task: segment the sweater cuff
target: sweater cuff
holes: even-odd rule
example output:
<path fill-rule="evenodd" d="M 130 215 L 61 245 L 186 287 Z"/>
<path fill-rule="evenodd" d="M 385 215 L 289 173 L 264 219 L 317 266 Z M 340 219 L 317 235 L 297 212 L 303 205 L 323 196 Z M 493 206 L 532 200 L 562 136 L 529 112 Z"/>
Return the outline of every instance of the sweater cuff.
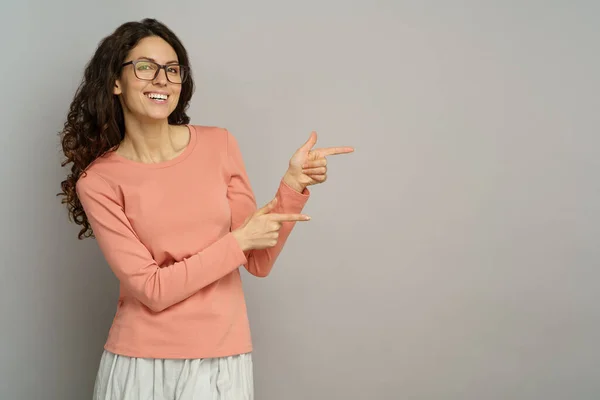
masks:
<path fill-rule="evenodd" d="M 246 256 L 236 239 L 232 232 L 230 232 L 223 238 L 228 242 L 226 247 L 232 251 L 235 262 L 236 260 L 236 265 L 240 265 L 239 266 L 247 264 L 248 261 Z"/>
<path fill-rule="evenodd" d="M 282 212 L 287 213 L 300 213 L 304 207 L 308 200 L 310 196 L 310 192 L 308 188 L 305 188 L 302 193 L 298 192 L 285 183 L 282 178 L 277 194 L 278 200 L 277 208 Z"/>

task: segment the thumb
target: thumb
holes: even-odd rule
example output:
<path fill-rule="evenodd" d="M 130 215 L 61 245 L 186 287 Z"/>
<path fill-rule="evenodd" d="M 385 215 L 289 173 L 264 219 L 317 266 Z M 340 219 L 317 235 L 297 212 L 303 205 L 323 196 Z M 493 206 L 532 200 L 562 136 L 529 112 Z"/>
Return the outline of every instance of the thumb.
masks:
<path fill-rule="evenodd" d="M 264 206 L 255 212 L 255 215 L 263 215 L 268 213 L 272 211 L 275 206 L 277 202 L 277 198 L 275 198 L 272 200 Z"/>
<path fill-rule="evenodd" d="M 305 142 L 301 148 L 302 150 L 309 151 L 313 148 L 317 141 L 317 133 L 314 131 L 312 131 L 310 136 L 308 140 Z"/>

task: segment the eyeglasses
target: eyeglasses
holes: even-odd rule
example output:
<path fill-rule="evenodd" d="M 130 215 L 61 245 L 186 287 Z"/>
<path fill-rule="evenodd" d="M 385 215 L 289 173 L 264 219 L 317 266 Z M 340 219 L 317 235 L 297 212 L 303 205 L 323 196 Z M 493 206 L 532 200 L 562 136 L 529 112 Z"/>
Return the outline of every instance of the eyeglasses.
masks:
<path fill-rule="evenodd" d="M 150 61 L 144 60 L 128 61 L 121 66 L 124 67 L 130 64 L 134 66 L 134 71 L 135 75 L 138 79 L 150 81 L 154 81 L 162 69 L 164 69 L 166 74 L 167 80 L 172 83 L 181 84 L 187 79 L 190 70 L 187 66 L 176 64 L 163 65 Z"/>

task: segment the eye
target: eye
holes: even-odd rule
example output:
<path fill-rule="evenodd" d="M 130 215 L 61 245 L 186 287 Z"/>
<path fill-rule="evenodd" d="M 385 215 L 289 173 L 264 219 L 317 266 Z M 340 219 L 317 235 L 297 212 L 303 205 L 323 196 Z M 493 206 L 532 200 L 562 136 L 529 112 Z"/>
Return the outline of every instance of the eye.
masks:
<path fill-rule="evenodd" d="M 149 62 L 138 62 L 136 66 L 137 71 L 155 70 L 156 68 L 154 64 Z"/>
<path fill-rule="evenodd" d="M 168 66 L 167 71 L 172 74 L 179 74 L 180 71 L 180 67 L 177 65 L 171 65 L 173 66 Z"/>

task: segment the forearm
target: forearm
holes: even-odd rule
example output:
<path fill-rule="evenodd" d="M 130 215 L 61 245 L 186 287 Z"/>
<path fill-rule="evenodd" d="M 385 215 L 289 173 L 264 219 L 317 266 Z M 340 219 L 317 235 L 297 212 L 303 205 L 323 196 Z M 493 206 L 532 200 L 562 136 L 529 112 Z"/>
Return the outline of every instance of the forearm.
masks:
<path fill-rule="evenodd" d="M 296 223 L 294 222 L 282 222 L 282 226 L 279 232 L 279 236 L 276 245 L 272 247 L 258 250 L 254 249 L 245 252 L 248 262 L 245 266 L 250 273 L 259 277 L 264 277 L 269 274 L 275 262 L 283 248 Z M 277 204 L 273 210 L 272 213 L 292 214 L 301 213 L 310 195 L 306 187 L 299 192 L 287 183 L 284 177 L 275 196 L 277 199 Z"/>
<path fill-rule="evenodd" d="M 160 267 L 153 262 L 147 263 L 145 267 L 140 268 L 134 273 L 117 268 L 113 268 L 114 272 L 132 295 L 153 311 L 159 312 L 186 299 L 205 287 L 230 273 L 246 263 L 245 255 L 241 251 L 232 235 L 228 234 L 202 251 L 188 258 L 168 266 Z"/>

